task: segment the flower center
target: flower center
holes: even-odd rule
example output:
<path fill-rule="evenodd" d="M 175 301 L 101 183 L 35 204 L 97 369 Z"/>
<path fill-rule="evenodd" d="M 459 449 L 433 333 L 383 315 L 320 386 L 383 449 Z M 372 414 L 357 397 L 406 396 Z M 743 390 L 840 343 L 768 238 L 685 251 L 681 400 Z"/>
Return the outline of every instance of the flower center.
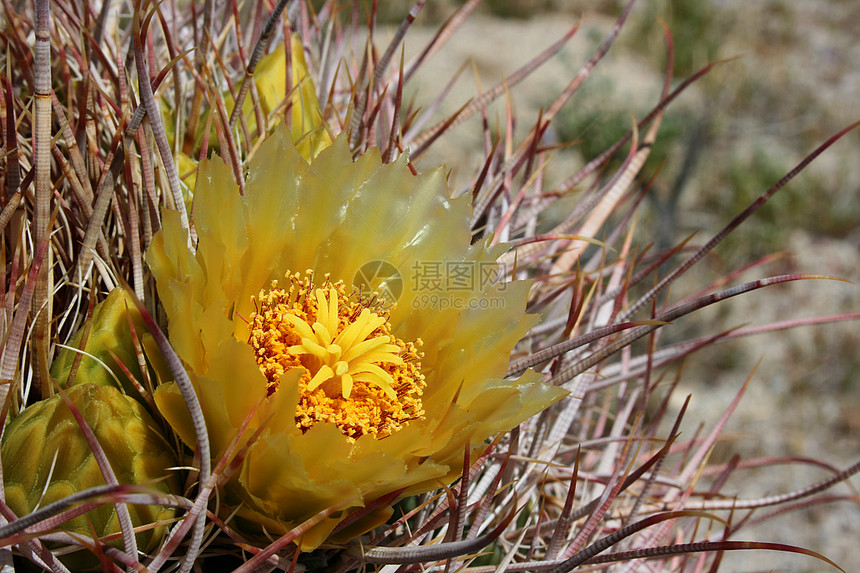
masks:
<path fill-rule="evenodd" d="M 305 431 L 320 422 L 332 422 L 351 440 L 369 433 L 381 439 L 402 428 L 403 423 L 423 417 L 421 398 L 425 384 L 416 347 L 421 341 L 405 342 L 392 335 L 387 312 L 376 302 L 347 295 L 343 281 L 332 284 L 327 278 L 321 287 L 314 286 L 312 273 L 308 271 L 306 276 L 288 273 L 289 287 L 280 289 L 276 280 L 269 291 L 264 290 L 254 299 L 256 310 L 250 315 L 251 332 L 249 343 L 254 350 L 257 362 L 267 379 L 270 394 L 277 391 L 280 375 L 293 368 L 302 368 L 304 372 L 299 382 L 299 404 L 295 414 L 296 426 Z"/>

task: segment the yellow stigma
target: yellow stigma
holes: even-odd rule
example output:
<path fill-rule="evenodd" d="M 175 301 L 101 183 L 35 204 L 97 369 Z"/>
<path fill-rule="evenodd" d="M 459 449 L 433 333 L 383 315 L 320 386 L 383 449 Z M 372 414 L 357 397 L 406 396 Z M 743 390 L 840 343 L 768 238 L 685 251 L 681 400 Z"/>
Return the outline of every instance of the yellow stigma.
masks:
<path fill-rule="evenodd" d="M 424 386 L 416 344 L 403 341 L 392 335 L 387 312 L 375 302 L 348 296 L 342 280 L 333 284 L 327 279 L 321 287 L 315 287 L 309 270 L 306 277 L 288 272 L 289 288 L 280 288 L 275 280 L 270 290 L 261 292 L 254 300 L 256 309 L 250 316 L 251 332 L 249 341 L 261 370 L 266 375 L 270 394 L 277 391 L 279 378 L 284 372 L 297 367 L 305 370 L 299 382 L 299 402 L 295 417 L 297 426 L 305 431 L 320 421 L 333 423 L 352 440 L 369 433 L 381 439 L 402 428 L 402 423 L 423 417 L 421 398 Z"/>

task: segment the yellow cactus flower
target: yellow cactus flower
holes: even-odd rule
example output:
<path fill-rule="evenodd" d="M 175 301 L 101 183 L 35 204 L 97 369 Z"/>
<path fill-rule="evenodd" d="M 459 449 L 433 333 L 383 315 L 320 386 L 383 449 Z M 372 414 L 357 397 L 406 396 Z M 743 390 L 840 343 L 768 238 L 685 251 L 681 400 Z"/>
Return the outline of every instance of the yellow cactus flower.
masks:
<path fill-rule="evenodd" d="M 74 493 L 106 483 L 96 460 L 74 416 L 59 394 L 29 406 L 10 422 L 2 437 L 2 464 L 6 503 L 19 516 L 25 516 L 38 508 L 63 499 Z M 101 446 L 118 482 L 122 484 L 144 485 L 165 493 L 179 492 L 178 478 L 170 468 L 176 466 L 176 461 L 152 418 L 141 404 L 112 386 L 88 383 L 73 386 L 68 391 L 68 397 L 82 415 Z M 135 527 L 161 523 L 136 535 L 139 548 L 146 551 L 153 549 L 163 536 L 167 521 L 174 516 L 174 509 L 160 506 L 128 505 L 129 513 Z M 61 529 L 90 537 L 92 533 L 91 524 L 99 536 L 119 534 L 120 529 L 114 504 L 105 504 L 63 524 Z M 114 541 L 113 545 L 122 546 L 121 541 Z"/>
<path fill-rule="evenodd" d="M 299 34 L 292 34 L 290 43 L 291 53 L 291 78 L 292 90 L 288 95 L 286 83 L 286 51 L 283 43 L 274 48 L 271 53 L 261 59 L 256 69 L 255 80 L 263 111 L 272 111 L 289 95 L 291 107 L 290 114 L 292 139 L 303 156 L 314 157 L 324 148 L 331 144 L 331 136 L 325 128 L 319 102 L 316 96 L 316 89 L 304 56 L 304 49 Z M 250 130 L 256 126 L 251 99 L 246 99 L 243 103 L 243 112 L 248 119 Z"/>
<path fill-rule="evenodd" d="M 243 521 L 279 535 L 330 506 L 342 510 L 307 533 L 299 544 L 304 551 L 320 545 L 348 511 L 391 492 L 409 495 L 438 488 L 460 477 L 465 447 L 478 454 L 491 436 L 510 429 L 567 393 L 541 382 L 538 374 L 529 371 L 517 380 L 503 380 L 512 348 L 539 318 L 524 314 L 529 282 L 498 283 L 496 260 L 505 249 L 482 241 L 470 246 L 470 197 L 449 198 L 443 168 L 413 175 L 404 156 L 384 166 L 376 149 L 353 161 L 343 135 L 309 161 L 298 152 L 283 128 L 264 143 L 250 162 L 244 196 L 239 195 L 228 168 L 218 159 L 202 164 L 193 210 L 199 243 L 193 254 L 175 212 L 164 212 L 163 230 L 155 237 L 147 255 L 168 320 L 170 340 L 187 367 L 203 408 L 214 456 L 221 456 L 247 420 L 242 444 L 258 429 L 225 500 Z M 154 397 L 160 411 L 188 445 L 196 441 L 179 389 L 172 383 L 159 386 Z M 379 511 L 350 532 L 370 529 L 391 514 Z"/>
<path fill-rule="evenodd" d="M 286 76 L 286 51 L 283 44 L 275 46 L 271 53 L 262 58 L 256 68 L 254 79 L 263 113 L 272 114 L 289 95 L 290 114 L 291 137 L 304 157 L 315 157 L 321 150 L 331 144 L 332 138 L 325 126 L 314 83 L 308 68 L 301 39 L 298 34 L 292 34 L 290 45 L 291 92 L 287 93 Z M 192 195 L 196 184 L 195 172 L 198 161 L 180 150 L 175 158 L 179 172 Z M 253 102 L 249 97 L 243 101 L 242 112 L 246 119 L 249 130 L 253 131 L 257 128 Z M 167 108 L 168 99 L 161 99 L 163 110 L 167 119 L 164 123 L 168 130 L 168 140 L 173 144 L 173 111 Z M 232 109 L 235 105 L 232 95 L 224 93 L 225 109 Z M 210 146 L 217 148 L 218 139 L 213 129 L 210 139 Z M 280 115 L 275 115 L 274 122 L 278 121 Z"/>

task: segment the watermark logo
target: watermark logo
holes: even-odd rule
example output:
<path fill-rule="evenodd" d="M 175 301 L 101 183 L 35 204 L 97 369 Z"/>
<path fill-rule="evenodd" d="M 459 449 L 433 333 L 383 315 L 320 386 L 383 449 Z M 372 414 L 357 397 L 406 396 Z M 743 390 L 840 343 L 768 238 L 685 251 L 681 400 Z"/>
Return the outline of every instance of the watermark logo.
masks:
<path fill-rule="evenodd" d="M 495 262 L 481 261 L 422 261 L 414 261 L 410 269 L 409 286 L 413 295 L 411 302 L 413 307 L 435 310 L 456 309 L 497 309 L 504 307 L 505 299 L 497 294 L 507 289 L 504 265 Z M 364 296 L 378 296 L 383 302 L 383 307 L 390 307 L 399 301 L 408 285 L 397 267 L 385 260 L 373 260 L 361 266 L 353 277 L 353 285 Z"/>
<path fill-rule="evenodd" d="M 504 281 L 505 271 L 504 265 L 494 262 L 482 261 L 478 262 L 474 261 L 416 261 L 413 265 L 411 278 L 413 290 L 418 293 L 442 293 L 483 292 L 494 286 L 496 291 L 505 290 L 506 285 Z"/>
<path fill-rule="evenodd" d="M 491 295 L 506 289 L 504 265 L 498 263 L 485 261 L 416 261 L 411 268 L 411 283 L 415 296 L 412 301 L 413 307 L 440 311 L 453 308 L 458 310 L 477 309 L 496 309 L 503 308 L 505 303 L 504 297 Z"/>
<path fill-rule="evenodd" d="M 482 296 L 462 297 L 451 294 L 447 295 L 435 293 L 428 293 L 424 292 L 416 295 L 412 301 L 412 307 L 416 309 L 421 309 L 439 311 L 450 309 L 463 310 L 476 310 L 501 309 L 505 307 L 505 301 L 504 297 L 498 296 Z"/>
<path fill-rule="evenodd" d="M 353 286 L 366 296 L 376 292 L 383 301 L 385 307 L 393 306 L 400 298 L 403 292 L 404 284 L 403 277 L 397 268 L 389 262 L 382 260 L 375 260 L 364 264 L 357 270 L 353 278 Z"/>

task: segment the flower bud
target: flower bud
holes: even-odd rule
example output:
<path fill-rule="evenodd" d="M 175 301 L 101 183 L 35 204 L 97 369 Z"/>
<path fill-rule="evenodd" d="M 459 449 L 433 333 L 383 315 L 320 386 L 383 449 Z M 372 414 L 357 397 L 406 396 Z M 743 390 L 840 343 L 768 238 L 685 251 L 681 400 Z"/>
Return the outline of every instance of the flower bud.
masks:
<path fill-rule="evenodd" d="M 19 517 L 80 491 L 106 483 L 98 464 L 71 410 L 59 394 L 28 407 L 9 424 L 4 433 L 1 450 L 6 503 Z M 168 494 L 177 492 L 179 487 L 177 476 L 170 468 L 176 465 L 176 461 L 153 419 L 140 403 L 111 386 L 88 383 L 70 387 L 67 395 L 86 421 L 101 446 L 118 482 L 124 484 L 144 485 L 154 490 Z M 159 506 L 127 505 L 135 528 L 157 522 L 160 524 L 137 534 L 138 547 L 142 550 L 152 549 L 162 538 L 165 530 L 165 521 L 173 517 L 175 509 Z M 60 529 L 90 537 L 92 533 L 90 521 L 99 537 L 121 532 L 114 504 L 106 503 L 63 524 Z M 110 544 L 122 547 L 121 540 Z"/>
<path fill-rule="evenodd" d="M 117 379 L 127 394 L 137 397 L 138 391 L 120 367 L 118 361 L 142 384 L 143 374 L 140 369 L 134 335 L 139 339 L 152 374 L 164 375 L 168 370 L 153 338 L 149 332 L 131 296 L 122 288 L 115 288 L 94 310 L 89 334 L 73 381 L 68 380 L 74 360 L 79 354 L 81 340 L 83 329 L 77 332 L 66 348 L 61 349 L 51 367 L 51 374 L 64 389 L 68 384 L 95 383 L 115 386 Z"/>

